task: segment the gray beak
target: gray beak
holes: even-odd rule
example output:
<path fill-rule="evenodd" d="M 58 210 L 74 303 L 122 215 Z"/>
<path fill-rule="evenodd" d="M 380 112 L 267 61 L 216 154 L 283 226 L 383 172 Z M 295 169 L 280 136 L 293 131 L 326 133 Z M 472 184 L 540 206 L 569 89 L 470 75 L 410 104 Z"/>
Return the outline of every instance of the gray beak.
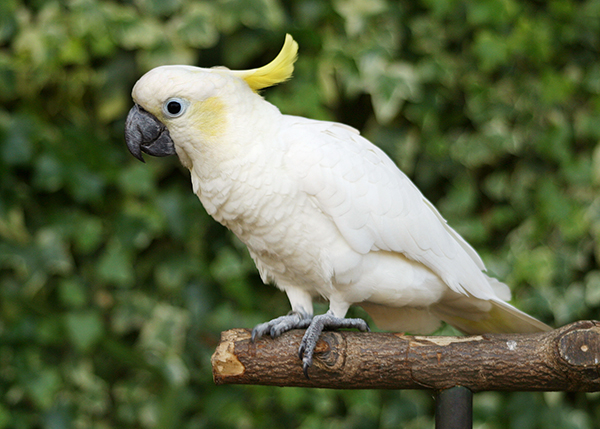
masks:
<path fill-rule="evenodd" d="M 125 140 L 128 148 L 131 154 L 140 161 L 145 162 L 142 155 L 142 152 L 152 156 L 163 157 L 176 154 L 175 147 L 168 130 L 156 117 L 142 108 L 136 103 L 129 112 L 125 124 Z"/>

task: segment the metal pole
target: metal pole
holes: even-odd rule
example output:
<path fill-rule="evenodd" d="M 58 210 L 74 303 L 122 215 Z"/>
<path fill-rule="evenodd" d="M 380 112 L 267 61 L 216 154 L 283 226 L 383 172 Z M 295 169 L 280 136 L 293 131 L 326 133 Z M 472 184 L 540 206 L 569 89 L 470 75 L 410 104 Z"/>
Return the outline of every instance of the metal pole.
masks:
<path fill-rule="evenodd" d="M 472 429 L 472 401 L 473 395 L 472 391 L 467 388 L 461 386 L 457 386 L 437 392 L 436 396 L 435 429 Z"/>

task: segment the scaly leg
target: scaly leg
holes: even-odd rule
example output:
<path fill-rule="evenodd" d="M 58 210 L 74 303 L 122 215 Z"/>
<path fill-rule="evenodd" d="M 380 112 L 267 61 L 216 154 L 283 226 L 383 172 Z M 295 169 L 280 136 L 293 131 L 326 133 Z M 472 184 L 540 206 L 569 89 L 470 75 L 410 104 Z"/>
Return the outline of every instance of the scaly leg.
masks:
<path fill-rule="evenodd" d="M 286 315 L 274 319 L 268 322 L 257 325 L 252 332 L 252 342 L 267 334 L 275 338 L 288 331 L 294 329 L 304 329 L 309 326 L 311 321 L 313 312 L 312 307 L 312 297 L 309 293 L 302 289 L 291 286 L 284 287 L 292 308 L 292 311 Z"/>

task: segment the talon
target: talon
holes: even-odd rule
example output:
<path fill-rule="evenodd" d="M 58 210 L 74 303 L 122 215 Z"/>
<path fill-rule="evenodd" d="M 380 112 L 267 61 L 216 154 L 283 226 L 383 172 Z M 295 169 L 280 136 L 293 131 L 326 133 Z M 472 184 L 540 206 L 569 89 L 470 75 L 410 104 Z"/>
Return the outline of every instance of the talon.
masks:
<path fill-rule="evenodd" d="M 306 378 L 306 379 L 310 379 L 308 372 L 308 370 L 312 362 L 305 362 L 303 365 L 303 372 Z"/>
<path fill-rule="evenodd" d="M 305 349 L 304 344 L 301 344 L 299 348 L 298 355 L 299 359 L 302 360 L 303 360 L 304 352 Z"/>
<path fill-rule="evenodd" d="M 251 337 L 251 342 L 253 343 L 263 335 L 264 334 L 260 333 L 257 326 L 252 330 Z"/>

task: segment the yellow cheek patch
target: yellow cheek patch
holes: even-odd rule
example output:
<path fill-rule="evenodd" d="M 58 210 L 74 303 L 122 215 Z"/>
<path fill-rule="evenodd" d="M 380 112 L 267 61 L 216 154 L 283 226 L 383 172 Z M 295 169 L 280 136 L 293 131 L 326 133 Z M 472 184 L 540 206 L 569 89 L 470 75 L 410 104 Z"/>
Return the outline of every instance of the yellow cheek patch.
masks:
<path fill-rule="evenodd" d="M 202 101 L 194 102 L 190 107 L 189 117 L 191 118 L 191 126 L 201 132 L 204 137 L 211 139 L 217 138 L 223 134 L 225 130 L 226 125 L 225 104 L 219 99 L 221 98 L 215 96 Z"/>

